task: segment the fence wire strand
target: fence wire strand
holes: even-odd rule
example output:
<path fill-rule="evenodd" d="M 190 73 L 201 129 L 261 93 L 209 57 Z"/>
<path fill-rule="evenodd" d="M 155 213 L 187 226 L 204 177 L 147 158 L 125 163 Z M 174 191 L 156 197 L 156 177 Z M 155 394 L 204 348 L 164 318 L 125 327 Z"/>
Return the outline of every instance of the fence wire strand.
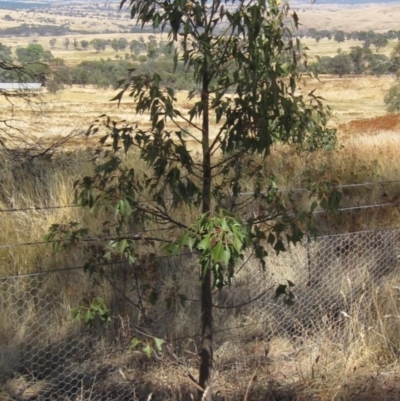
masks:
<path fill-rule="evenodd" d="M 0 213 L 6 213 L 30 211 L 37 211 L 59 209 L 74 208 L 78 208 L 82 206 L 72 204 L 70 205 L 65 205 L 43 206 L 36 206 L 20 208 L 12 208 L 4 209 L 0 208 Z M 381 186 L 400 183 L 400 180 L 394 180 L 390 181 L 368 182 L 358 183 L 338 185 L 332 187 L 338 189 L 355 188 L 372 186 L 383 185 Z M 299 187 L 295 188 L 287 188 L 279 189 L 278 192 L 296 192 L 309 191 L 309 189 L 305 187 Z M 237 196 L 249 196 L 254 195 L 254 192 L 242 192 Z M 139 203 L 143 203 L 148 201 L 139 201 Z"/>

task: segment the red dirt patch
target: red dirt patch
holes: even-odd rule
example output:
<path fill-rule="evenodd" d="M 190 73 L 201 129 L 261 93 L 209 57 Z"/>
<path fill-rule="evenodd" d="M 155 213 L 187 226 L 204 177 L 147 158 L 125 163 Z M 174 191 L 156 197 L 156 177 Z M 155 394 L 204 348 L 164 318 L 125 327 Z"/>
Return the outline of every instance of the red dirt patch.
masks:
<path fill-rule="evenodd" d="M 376 117 L 368 119 L 364 119 L 354 120 L 347 124 L 340 125 L 339 129 L 343 132 L 353 134 L 357 133 L 360 134 L 370 133 L 368 134 L 376 133 L 382 131 L 394 131 L 400 129 L 400 114 L 388 114 L 388 115 Z"/>

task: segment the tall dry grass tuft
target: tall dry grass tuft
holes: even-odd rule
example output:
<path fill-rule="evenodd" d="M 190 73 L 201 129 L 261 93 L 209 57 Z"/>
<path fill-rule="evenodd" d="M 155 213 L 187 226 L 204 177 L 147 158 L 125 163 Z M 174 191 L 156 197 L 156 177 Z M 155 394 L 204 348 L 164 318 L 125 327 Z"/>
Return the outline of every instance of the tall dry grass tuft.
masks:
<path fill-rule="evenodd" d="M 62 261 L 62 256 L 52 255 L 50 247 L 45 245 L 29 246 L 14 246 L 23 243 L 32 243 L 42 241 L 52 223 L 67 223 L 71 221 L 87 221 L 87 214 L 79 208 L 71 207 L 73 200 L 73 193 L 72 188 L 74 180 L 86 172 L 91 171 L 92 167 L 87 155 L 78 153 L 61 155 L 52 160 L 35 159 L 31 161 L 27 160 L 21 164 L 19 160 L 14 160 L 7 154 L 2 154 L 0 159 L 1 169 L 0 204 L 2 224 L 2 229 L 0 235 L 2 262 L 1 275 L 26 273 L 33 271 L 50 269 L 62 265 L 68 266 L 72 263 L 83 263 L 77 254 L 75 260 Z"/>

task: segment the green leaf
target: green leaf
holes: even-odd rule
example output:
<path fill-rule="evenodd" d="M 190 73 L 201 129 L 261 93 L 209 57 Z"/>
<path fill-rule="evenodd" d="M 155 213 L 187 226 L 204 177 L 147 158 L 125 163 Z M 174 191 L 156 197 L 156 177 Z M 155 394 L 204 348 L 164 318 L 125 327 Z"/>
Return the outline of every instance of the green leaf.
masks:
<path fill-rule="evenodd" d="M 73 317 L 74 318 L 79 321 L 81 320 L 81 316 L 80 309 L 75 307 L 73 308 L 71 308 L 71 313 Z"/>
<path fill-rule="evenodd" d="M 130 347 L 131 349 L 135 349 L 141 342 L 136 338 L 132 338 Z"/>
<path fill-rule="evenodd" d="M 210 242 L 211 238 L 210 234 L 207 234 L 202 240 L 197 247 L 202 250 L 208 250 L 210 247 Z"/>
<path fill-rule="evenodd" d="M 234 241 L 234 248 L 238 254 L 239 253 L 240 253 L 242 249 L 243 243 L 239 238 L 238 236 L 235 236 Z"/>
<path fill-rule="evenodd" d="M 154 338 L 155 344 L 157 351 L 162 351 L 162 345 L 164 344 L 165 340 L 158 338 Z"/>
<path fill-rule="evenodd" d="M 150 358 L 153 351 L 153 348 L 149 345 L 147 343 L 147 345 L 143 347 L 143 352 L 148 356 L 146 357 Z"/>
<path fill-rule="evenodd" d="M 223 242 L 218 242 L 212 250 L 212 258 L 214 263 L 218 263 L 223 260 L 224 247 L 222 243 Z"/>
<path fill-rule="evenodd" d="M 193 247 L 196 241 L 195 240 L 195 239 L 189 236 L 188 237 L 186 242 L 188 247 L 191 252 L 193 251 Z"/>
<path fill-rule="evenodd" d="M 231 258 L 231 253 L 229 247 L 225 247 L 222 253 L 222 257 L 221 259 L 225 266 L 228 266 L 229 263 Z"/>
<path fill-rule="evenodd" d="M 89 323 L 93 320 L 95 316 L 91 310 L 87 310 L 84 316 L 84 321 L 85 323 Z"/>

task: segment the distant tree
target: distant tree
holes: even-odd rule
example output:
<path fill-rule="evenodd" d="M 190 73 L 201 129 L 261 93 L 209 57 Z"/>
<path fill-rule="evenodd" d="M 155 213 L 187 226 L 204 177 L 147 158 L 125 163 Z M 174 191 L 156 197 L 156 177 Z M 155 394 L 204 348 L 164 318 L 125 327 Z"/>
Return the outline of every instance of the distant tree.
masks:
<path fill-rule="evenodd" d="M 72 80 L 71 71 L 70 67 L 65 66 L 61 66 L 63 67 L 58 68 L 54 73 L 53 81 L 59 84 L 60 85 L 68 85 L 68 86 L 72 85 L 73 81 Z"/>
<path fill-rule="evenodd" d="M 107 41 L 103 39 L 95 38 L 97 39 L 93 39 L 90 43 L 92 46 L 96 51 L 98 54 L 100 51 L 104 51 L 107 45 Z"/>
<path fill-rule="evenodd" d="M 307 36 L 313 38 L 315 38 L 317 34 L 317 30 L 314 28 L 310 28 L 307 32 Z"/>
<path fill-rule="evenodd" d="M 26 81 L 29 81 L 40 82 L 45 85 L 48 79 L 52 74 L 52 72 L 48 65 L 45 64 L 41 62 L 33 62 L 35 63 L 30 63 L 26 65 L 26 78 L 25 76 Z"/>
<path fill-rule="evenodd" d="M 400 112 L 400 82 L 397 82 L 396 84 L 389 89 L 384 98 L 384 102 L 386 106 L 386 110 L 389 112 Z"/>
<path fill-rule="evenodd" d="M 129 45 L 130 52 L 133 53 L 137 56 L 141 53 L 142 47 L 143 44 L 140 41 L 136 40 L 132 40 Z"/>
<path fill-rule="evenodd" d="M 78 42 L 76 38 L 74 38 L 73 41 L 73 46 L 76 51 L 78 47 Z"/>
<path fill-rule="evenodd" d="M 150 59 L 154 59 L 158 57 L 159 53 L 158 49 L 156 45 L 154 45 L 154 42 L 149 42 L 148 45 L 147 53 L 147 57 Z"/>
<path fill-rule="evenodd" d="M 148 38 L 149 42 L 155 44 L 156 46 L 157 41 L 155 36 L 153 35 L 149 35 Z"/>
<path fill-rule="evenodd" d="M 365 42 L 367 39 L 367 32 L 365 31 L 356 31 L 355 34 L 355 39 L 360 41 Z"/>
<path fill-rule="evenodd" d="M 332 73 L 331 69 L 330 68 L 330 63 L 332 58 L 328 56 L 322 56 L 324 57 L 319 57 L 317 61 L 313 63 L 312 64 L 313 69 L 319 74 L 325 74 Z"/>
<path fill-rule="evenodd" d="M 342 53 L 340 53 L 330 59 L 329 66 L 330 69 L 332 73 L 339 75 L 339 77 L 341 77 L 346 74 L 350 74 L 352 69 L 351 62 L 349 55 Z"/>
<path fill-rule="evenodd" d="M 370 72 L 374 75 L 381 76 L 379 75 L 389 74 L 391 71 L 391 67 L 392 65 L 389 58 L 386 56 L 382 54 L 372 54 L 370 58 L 369 64 L 369 68 Z"/>
<path fill-rule="evenodd" d="M 371 44 L 373 44 L 376 40 L 379 35 L 373 31 L 371 30 L 370 30 L 365 33 L 363 41 L 364 42 L 363 45 L 364 48 L 369 48 Z"/>
<path fill-rule="evenodd" d="M 378 51 L 383 47 L 387 46 L 389 42 L 386 36 L 382 34 L 377 34 L 372 38 L 371 43 L 371 44 L 375 46 L 376 52 L 380 52 Z"/>
<path fill-rule="evenodd" d="M 398 75 L 399 75 L 400 65 L 400 42 L 398 42 L 395 46 L 390 56 L 389 64 L 390 63 L 389 69 L 391 73 L 395 73 Z"/>
<path fill-rule="evenodd" d="M 25 48 L 17 48 L 16 53 L 18 61 L 23 64 L 37 62 L 50 61 L 53 57 L 50 51 L 44 51 L 42 45 L 38 44 L 30 44 Z"/>
<path fill-rule="evenodd" d="M 386 37 L 390 40 L 392 40 L 397 39 L 398 35 L 397 37 L 397 31 L 393 30 L 390 30 L 386 32 Z"/>
<path fill-rule="evenodd" d="M 56 94 L 59 90 L 63 89 L 62 85 L 61 85 L 57 82 L 53 80 L 49 81 L 46 84 L 47 91 L 52 94 Z"/>
<path fill-rule="evenodd" d="M 12 54 L 11 47 L 5 45 L 0 42 L 0 61 L 11 61 L 11 56 Z"/>
<path fill-rule="evenodd" d="M 372 53 L 370 49 L 358 46 L 354 47 L 351 47 L 351 50 L 349 55 L 351 60 L 353 64 L 353 71 L 355 75 L 361 74 L 361 73 L 365 71 L 366 67 L 366 62 L 369 61 L 370 57 Z"/>
<path fill-rule="evenodd" d="M 328 30 L 322 30 L 318 32 L 318 35 L 321 39 L 326 37 L 329 40 L 333 39 L 332 38 L 332 32 Z"/>
<path fill-rule="evenodd" d="M 84 67 L 77 67 L 71 70 L 71 80 L 73 84 L 76 84 L 84 86 L 83 87 L 87 84 L 88 84 L 89 79 L 89 75 Z"/>
<path fill-rule="evenodd" d="M 119 46 L 118 41 L 116 38 L 112 40 L 111 44 L 111 48 L 116 52 L 120 51 L 119 50 Z"/>
<path fill-rule="evenodd" d="M 70 40 L 69 38 L 65 38 L 63 41 L 63 44 L 66 50 L 68 50 L 70 44 Z"/>
<path fill-rule="evenodd" d="M 50 47 L 53 49 L 54 48 L 57 41 L 57 39 L 55 38 L 53 38 L 49 40 Z"/>
<path fill-rule="evenodd" d="M 173 54 L 175 50 L 175 46 L 173 44 L 169 44 L 162 42 L 160 42 L 159 49 L 158 49 L 160 53 L 165 55 L 169 55 Z"/>
<path fill-rule="evenodd" d="M 121 51 L 125 51 L 129 45 L 129 43 L 126 38 L 119 38 L 118 41 L 118 49 Z"/>
<path fill-rule="evenodd" d="M 338 42 L 338 43 L 346 41 L 345 40 L 345 34 L 344 32 L 339 30 L 334 33 L 334 40 Z"/>
<path fill-rule="evenodd" d="M 65 65 L 65 63 L 64 59 L 60 58 L 52 58 L 51 61 L 51 66 L 57 68 L 59 68 Z"/>
<path fill-rule="evenodd" d="M 87 50 L 88 48 L 90 43 L 88 43 L 90 42 L 86 40 L 82 40 L 81 39 L 80 44 L 83 50 Z"/>

